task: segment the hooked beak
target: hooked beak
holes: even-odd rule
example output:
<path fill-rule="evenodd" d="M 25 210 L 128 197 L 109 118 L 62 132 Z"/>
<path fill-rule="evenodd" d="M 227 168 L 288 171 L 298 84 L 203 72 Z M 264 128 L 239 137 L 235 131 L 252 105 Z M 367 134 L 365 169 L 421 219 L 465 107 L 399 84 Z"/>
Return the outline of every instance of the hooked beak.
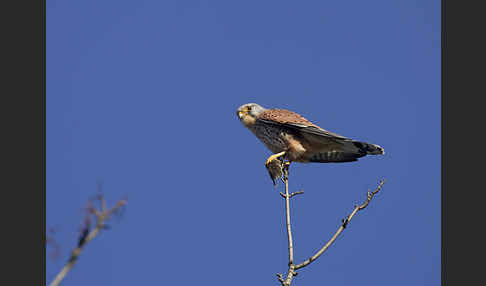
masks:
<path fill-rule="evenodd" d="M 241 120 L 243 116 L 244 113 L 242 111 L 238 111 L 236 112 L 239 119 Z"/>

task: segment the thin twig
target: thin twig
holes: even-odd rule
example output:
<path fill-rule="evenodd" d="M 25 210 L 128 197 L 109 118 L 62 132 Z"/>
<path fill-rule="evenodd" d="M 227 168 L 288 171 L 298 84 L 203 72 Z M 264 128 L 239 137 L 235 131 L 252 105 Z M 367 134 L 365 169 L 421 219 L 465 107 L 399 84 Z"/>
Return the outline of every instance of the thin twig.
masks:
<path fill-rule="evenodd" d="M 100 195 L 99 199 L 101 200 L 101 212 L 92 207 L 90 203 L 88 206 L 88 211 L 96 217 L 96 226 L 93 230 L 89 231 L 89 219 L 86 220 L 87 222 L 79 240 L 78 247 L 74 249 L 66 265 L 62 269 L 51 283 L 50 286 L 57 286 L 65 277 L 67 273 L 71 270 L 79 256 L 84 246 L 95 237 L 96 237 L 103 228 L 105 228 L 105 223 L 111 216 L 115 212 L 127 203 L 125 200 L 120 200 L 115 206 L 110 209 L 106 210 L 105 203 L 103 196 Z"/>
<path fill-rule="evenodd" d="M 291 198 L 296 195 L 303 194 L 304 192 L 302 189 L 301 191 L 295 192 L 293 192 L 289 194 L 290 198 Z M 281 192 L 280 191 L 280 195 L 284 198 L 286 198 L 286 194 L 285 194 Z"/>
<path fill-rule="evenodd" d="M 103 194 L 102 196 L 102 192 L 101 190 L 102 184 L 99 182 L 97 185 L 98 198 L 100 201 L 101 212 L 104 212 L 106 209 L 106 204 Z"/>
<path fill-rule="evenodd" d="M 354 209 L 349 216 L 342 220 L 342 224 L 336 232 L 328 242 L 318 251 L 311 257 L 300 264 L 295 266 L 295 270 L 302 268 L 308 265 L 314 261 L 328 249 L 328 248 L 337 238 L 346 227 L 353 217 L 357 212 L 366 208 L 369 204 L 374 195 L 379 192 L 385 182 L 385 179 L 382 179 L 377 188 L 372 192 L 367 192 L 367 198 L 364 203 L 360 205 L 356 205 Z"/>
<path fill-rule="evenodd" d="M 303 193 L 303 191 L 298 192 L 290 194 L 288 190 L 288 185 L 289 165 L 285 165 L 284 170 L 283 180 L 285 184 L 285 195 L 281 193 L 281 195 L 285 198 L 286 214 L 286 219 L 287 235 L 288 241 L 289 261 L 288 265 L 289 267 L 286 278 L 284 280 L 282 274 L 276 274 L 279 280 L 283 286 L 290 286 L 293 278 L 298 273 L 294 271 L 295 267 L 293 260 L 293 242 L 291 229 L 290 212 L 290 198 L 294 195 Z"/>

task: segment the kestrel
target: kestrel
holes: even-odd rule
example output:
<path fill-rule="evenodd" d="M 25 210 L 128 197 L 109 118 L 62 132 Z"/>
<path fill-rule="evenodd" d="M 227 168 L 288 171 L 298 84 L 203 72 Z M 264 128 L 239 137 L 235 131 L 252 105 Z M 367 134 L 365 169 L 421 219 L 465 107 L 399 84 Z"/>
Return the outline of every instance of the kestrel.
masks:
<path fill-rule="evenodd" d="M 271 150 L 274 154 L 268 158 L 265 164 L 270 173 L 270 175 L 275 185 L 275 178 L 282 174 L 271 170 L 275 168 L 275 160 L 280 158 L 287 159 L 289 164 L 293 162 L 309 163 L 310 162 L 324 163 L 339 162 L 349 162 L 356 161 L 361 157 L 368 155 L 379 155 L 384 154 L 384 149 L 378 145 L 357 141 L 325 130 L 309 121 L 297 113 L 288 110 L 280 109 L 267 109 L 255 103 L 250 103 L 242 105 L 238 108 L 236 113 L 242 124 L 250 130 L 267 148 Z"/>

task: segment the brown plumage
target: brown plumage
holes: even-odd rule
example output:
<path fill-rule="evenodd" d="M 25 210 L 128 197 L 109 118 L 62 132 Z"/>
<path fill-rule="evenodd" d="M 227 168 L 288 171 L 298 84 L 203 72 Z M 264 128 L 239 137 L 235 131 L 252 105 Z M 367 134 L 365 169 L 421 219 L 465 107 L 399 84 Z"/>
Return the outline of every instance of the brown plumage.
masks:
<path fill-rule="evenodd" d="M 278 123 L 286 124 L 289 123 L 295 123 L 304 124 L 308 126 L 313 126 L 318 127 L 300 115 L 294 112 L 288 110 L 282 109 L 267 109 L 260 113 L 257 117 L 259 119 L 267 120 L 272 121 Z"/>

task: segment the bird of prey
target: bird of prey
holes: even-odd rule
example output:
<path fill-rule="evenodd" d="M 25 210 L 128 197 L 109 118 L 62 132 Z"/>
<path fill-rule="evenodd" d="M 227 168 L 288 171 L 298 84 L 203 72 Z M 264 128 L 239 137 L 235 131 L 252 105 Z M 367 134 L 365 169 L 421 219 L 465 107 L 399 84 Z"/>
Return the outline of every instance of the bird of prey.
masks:
<path fill-rule="evenodd" d="M 281 176 L 281 172 L 277 171 L 276 162 L 282 159 L 287 160 L 287 164 L 294 162 L 308 163 L 311 162 L 321 163 L 348 162 L 356 161 L 360 158 L 367 155 L 379 155 L 384 154 L 384 149 L 378 145 L 357 141 L 325 130 L 309 121 L 297 113 L 288 110 L 280 109 L 267 109 L 255 103 L 249 103 L 241 106 L 237 109 L 236 113 L 242 124 L 246 127 L 274 154 L 268 158 L 265 164 L 275 185 L 275 179 Z"/>

